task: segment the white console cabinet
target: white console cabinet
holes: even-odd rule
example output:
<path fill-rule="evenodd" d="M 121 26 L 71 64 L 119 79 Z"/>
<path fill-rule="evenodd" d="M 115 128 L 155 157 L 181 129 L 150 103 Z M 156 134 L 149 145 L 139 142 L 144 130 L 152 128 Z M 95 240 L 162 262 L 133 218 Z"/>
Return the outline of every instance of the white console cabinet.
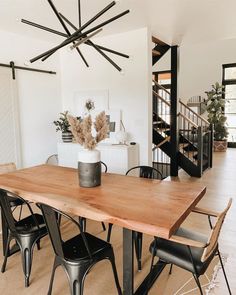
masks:
<path fill-rule="evenodd" d="M 100 144 L 96 147 L 101 153 L 101 160 L 106 164 L 108 168 L 107 172 L 121 174 L 126 174 L 127 170 L 135 166 L 139 165 L 139 150 L 138 145 L 120 145 L 104 144 Z M 78 153 L 83 149 L 80 144 L 74 143 L 58 143 L 58 157 L 59 165 L 67 167 L 77 168 L 78 164 Z"/>

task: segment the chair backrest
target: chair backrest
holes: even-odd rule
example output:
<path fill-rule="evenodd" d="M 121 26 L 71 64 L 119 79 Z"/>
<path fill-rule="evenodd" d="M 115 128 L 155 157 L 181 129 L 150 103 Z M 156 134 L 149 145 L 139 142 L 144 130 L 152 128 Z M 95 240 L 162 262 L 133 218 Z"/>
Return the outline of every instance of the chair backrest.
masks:
<path fill-rule="evenodd" d="M 16 165 L 13 163 L 8 163 L 4 164 L 0 164 L 0 174 L 11 172 L 15 171 L 16 169 Z"/>
<path fill-rule="evenodd" d="M 36 226 L 40 229 L 37 219 L 35 217 L 32 209 L 28 202 L 27 203 L 24 199 L 17 195 L 13 193 L 6 190 L 0 189 L 0 204 L 2 211 L 2 213 L 11 232 L 14 234 L 18 233 L 16 226 L 16 222 L 17 222 L 14 217 L 12 212 L 11 207 L 12 198 L 20 200 L 20 203 L 26 205 L 33 219 Z"/>
<path fill-rule="evenodd" d="M 54 251 L 56 255 L 62 258 L 64 258 L 64 254 L 62 245 L 63 243 L 61 231 L 59 223 L 60 217 L 62 216 L 74 223 L 79 228 L 79 232 L 81 235 L 86 248 L 89 256 L 92 257 L 91 253 L 88 246 L 87 240 L 81 228 L 80 224 L 71 217 L 63 212 L 60 211 L 48 205 L 41 203 L 37 205 L 41 208 L 47 228 L 51 241 Z"/>
<path fill-rule="evenodd" d="M 47 159 L 45 163 L 49 165 L 53 165 L 57 166 L 58 164 L 58 155 L 56 154 L 52 154 L 54 155 L 49 156 Z"/>
<path fill-rule="evenodd" d="M 159 178 L 161 179 L 163 178 L 161 172 L 159 171 L 155 168 L 148 166 L 137 166 L 135 167 L 134 167 L 130 169 L 126 172 L 126 175 L 128 175 L 132 170 L 139 169 L 139 177 L 152 179 L 157 178 L 155 175 L 156 173 L 158 177 Z"/>
<path fill-rule="evenodd" d="M 212 228 L 208 241 L 208 246 L 204 249 L 203 254 L 201 258 L 201 261 L 204 262 L 212 253 L 217 245 L 220 232 L 226 215 L 231 206 L 232 202 L 232 199 L 230 199 L 227 206 L 224 211 L 219 214 L 216 220 L 215 224 Z"/>

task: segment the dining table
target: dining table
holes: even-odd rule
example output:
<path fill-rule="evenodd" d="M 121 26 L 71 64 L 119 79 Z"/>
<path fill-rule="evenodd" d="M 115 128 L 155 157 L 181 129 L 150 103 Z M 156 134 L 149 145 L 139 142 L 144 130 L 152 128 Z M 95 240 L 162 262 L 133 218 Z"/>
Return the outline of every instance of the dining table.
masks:
<path fill-rule="evenodd" d="M 87 218 L 97 221 L 105 222 L 114 224 L 123 228 L 123 295 L 144 295 L 150 289 L 161 273 L 166 264 L 162 261 L 158 261 L 139 286 L 134 290 L 134 264 L 133 257 L 134 251 L 133 240 L 134 230 L 149 235 L 168 239 L 174 234 L 204 195 L 206 191 L 206 187 L 201 184 L 193 182 L 169 181 L 164 181 L 107 173 L 102 173 L 102 178 L 101 185 L 93 188 L 79 187 L 78 169 L 48 165 L 40 165 L 19 170 L 9 173 L 0 175 L 0 189 L 4 189 L 20 196 L 28 201 L 38 203 L 44 203 L 70 214 Z"/>

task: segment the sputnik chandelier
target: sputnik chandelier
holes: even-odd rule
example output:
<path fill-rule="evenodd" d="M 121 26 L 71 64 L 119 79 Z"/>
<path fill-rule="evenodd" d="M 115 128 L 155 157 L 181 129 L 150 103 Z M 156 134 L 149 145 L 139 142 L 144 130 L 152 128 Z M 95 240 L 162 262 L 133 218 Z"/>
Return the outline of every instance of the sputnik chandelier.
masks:
<path fill-rule="evenodd" d="M 89 29 L 85 30 L 85 29 L 109 10 L 119 1 L 113 1 L 88 21 L 82 25 L 81 10 L 81 5 L 80 0 L 78 0 L 78 27 L 71 23 L 69 19 L 59 12 L 51 0 L 47 0 L 50 6 L 65 32 L 58 31 L 30 21 L 22 19 L 22 23 L 41 29 L 60 36 L 66 38 L 62 43 L 31 59 L 30 62 L 32 63 L 40 59 L 44 61 L 60 49 L 70 44 L 70 50 L 76 49 L 78 53 L 87 67 L 90 67 L 84 56 L 79 48 L 80 45 L 83 44 L 93 47 L 97 51 L 119 71 L 121 72 L 123 70 L 104 52 L 108 52 L 125 58 L 129 58 L 129 56 L 123 53 L 98 45 L 91 41 L 91 38 L 101 32 L 103 27 L 108 24 L 120 18 L 129 13 L 129 9 Z M 74 32 L 72 34 L 67 26 L 72 28 Z"/>

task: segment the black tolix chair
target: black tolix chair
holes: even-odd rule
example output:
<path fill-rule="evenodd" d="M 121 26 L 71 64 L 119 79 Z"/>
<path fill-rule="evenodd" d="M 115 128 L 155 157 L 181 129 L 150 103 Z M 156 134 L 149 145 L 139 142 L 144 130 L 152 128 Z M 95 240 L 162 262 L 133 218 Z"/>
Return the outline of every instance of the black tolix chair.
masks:
<path fill-rule="evenodd" d="M 4 254 L 4 260 L 1 271 L 4 273 L 6 268 L 7 259 L 10 255 L 9 250 L 10 242 L 14 238 L 21 252 L 23 270 L 25 278 L 25 286 L 28 287 L 31 270 L 33 253 L 33 248 L 37 242 L 38 249 L 40 249 L 40 239 L 47 235 L 47 229 L 42 215 L 34 213 L 29 203 L 24 200 L 24 199 L 17 195 L 2 189 L 0 189 L 0 203 L 3 217 L 7 226 L 8 231 L 7 240 L 5 247 Z M 14 205 L 18 200 L 20 205 L 21 204 L 28 208 L 30 214 L 26 217 L 22 218 L 19 221 L 15 220 L 11 207 L 12 205 L 12 200 L 14 200 Z"/>
<path fill-rule="evenodd" d="M 130 169 L 126 172 L 126 176 L 127 175 L 132 171 L 138 169 L 139 171 L 139 177 L 144 178 L 153 179 L 157 179 L 157 178 L 162 180 L 163 179 L 162 174 L 160 171 L 155 168 L 148 166 L 137 166 Z M 137 260 L 138 266 L 138 270 L 141 271 L 141 266 L 142 246 L 143 234 L 135 231 L 134 233 L 134 237 L 135 249 Z M 109 223 L 107 238 L 107 241 L 110 242 L 112 228 L 113 226 L 113 224 Z"/>
<path fill-rule="evenodd" d="M 111 262 L 118 294 L 122 295 L 117 274 L 113 249 L 110 244 L 82 230 L 80 223 L 78 222 L 68 215 L 60 211 L 45 204 L 38 204 L 42 211 L 46 223 L 53 248 L 55 253 L 55 257 L 48 293 L 48 295 L 51 295 L 54 277 L 57 266 L 62 266 L 66 273 L 69 281 L 71 295 L 82 295 L 83 293 L 85 277 L 94 265 L 101 260 L 107 259 Z M 65 241 L 62 239 L 62 235 L 58 221 L 58 216 L 64 217 L 74 223 L 79 230 L 79 234 Z"/>

